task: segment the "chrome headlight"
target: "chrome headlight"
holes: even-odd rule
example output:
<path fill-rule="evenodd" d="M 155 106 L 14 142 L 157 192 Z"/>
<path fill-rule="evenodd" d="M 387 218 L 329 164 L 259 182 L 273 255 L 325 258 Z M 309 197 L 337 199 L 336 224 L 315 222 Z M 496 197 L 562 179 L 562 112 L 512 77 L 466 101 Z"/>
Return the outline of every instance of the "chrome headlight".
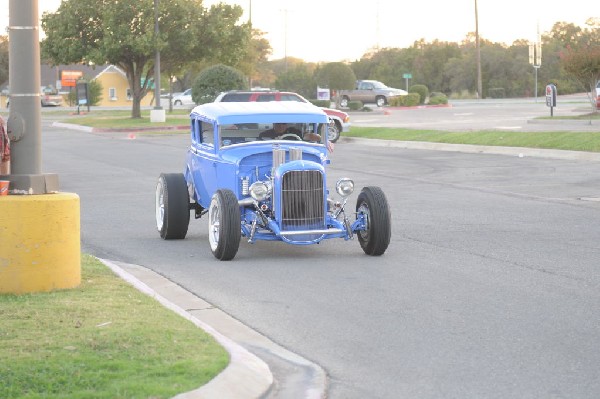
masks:
<path fill-rule="evenodd" d="M 337 181 L 336 186 L 336 190 L 339 195 L 343 197 L 346 197 L 353 193 L 354 189 L 354 181 L 348 178 L 342 178 Z"/>
<path fill-rule="evenodd" d="M 270 185 L 264 182 L 258 181 L 252 184 L 249 189 L 251 197 L 255 200 L 257 201 L 261 201 L 265 199 L 269 196 L 270 192 Z"/>

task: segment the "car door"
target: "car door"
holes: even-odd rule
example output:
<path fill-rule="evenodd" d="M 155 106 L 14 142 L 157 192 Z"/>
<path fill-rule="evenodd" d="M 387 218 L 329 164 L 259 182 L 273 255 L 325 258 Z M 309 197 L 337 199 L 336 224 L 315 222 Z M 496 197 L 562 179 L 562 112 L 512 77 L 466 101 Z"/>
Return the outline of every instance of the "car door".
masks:
<path fill-rule="evenodd" d="M 205 208 L 208 208 L 212 195 L 216 189 L 217 183 L 216 165 L 217 161 L 217 148 L 214 141 L 216 125 L 199 119 L 192 119 L 192 142 L 188 154 L 188 163 L 190 170 L 186 170 L 187 177 L 192 179 L 198 203 Z"/>

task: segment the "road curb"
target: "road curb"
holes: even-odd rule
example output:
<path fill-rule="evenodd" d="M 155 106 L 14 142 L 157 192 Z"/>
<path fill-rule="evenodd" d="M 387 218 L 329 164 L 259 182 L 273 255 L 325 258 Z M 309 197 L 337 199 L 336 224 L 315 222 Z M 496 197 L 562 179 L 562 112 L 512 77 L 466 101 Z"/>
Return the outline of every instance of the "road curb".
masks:
<path fill-rule="evenodd" d="M 273 383 L 273 376 L 267 364 L 259 358 L 232 340 L 226 337 L 207 324 L 190 314 L 187 309 L 198 309 L 198 305 L 207 306 L 205 302 L 167 279 L 148 269 L 135 265 L 117 264 L 109 260 L 98 259 L 119 276 L 140 291 L 150 296 L 167 308 L 193 323 L 215 338 L 216 341 L 226 349 L 230 356 L 230 363 L 226 369 L 205 385 L 194 390 L 177 395 L 173 399 L 205 399 L 262 398 L 270 390 Z M 153 288 L 124 269 L 129 269 L 136 268 L 136 274 L 143 273 L 145 281 L 150 282 Z M 162 294 L 158 292 L 154 288 L 159 288 Z"/>
<path fill-rule="evenodd" d="M 55 122 L 51 125 L 54 127 L 81 131 L 91 133 L 106 133 L 121 132 L 126 133 L 139 132 L 143 132 L 178 130 L 185 130 L 190 128 L 186 125 L 166 126 L 151 126 L 140 128 L 98 128 L 68 123 L 59 122 Z"/>
<path fill-rule="evenodd" d="M 584 119 L 560 119 L 528 119 L 527 122 L 529 124 L 542 124 L 542 125 L 546 124 L 551 125 L 549 124 L 570 125 L 596 125 L 600 124 L 600 120 Z"/>
<path fill-rule="evenodd" d="M 52 126 L 54 127 L 80 131 L 87 132 L 93 132 L 93 128 L 91 127 L 75 124 L 59 122 L 53 122 Z"/>
<path fill-rule="evenodd" d="M 443 151 L 504 155 L 522 157 L 526 156 L 533 157 L 575 160 L 582 160 L 600 162 L 600 153 L 579 151 L 557 150 L 516 147 L 488 146 L 461 144 L 452 144 L 428 142 L 384 140 L 348 137 L 340 137 L 340 142 L 355 143 L 359 143 L 366 146 L 374 146 L 398 148 Z"/>

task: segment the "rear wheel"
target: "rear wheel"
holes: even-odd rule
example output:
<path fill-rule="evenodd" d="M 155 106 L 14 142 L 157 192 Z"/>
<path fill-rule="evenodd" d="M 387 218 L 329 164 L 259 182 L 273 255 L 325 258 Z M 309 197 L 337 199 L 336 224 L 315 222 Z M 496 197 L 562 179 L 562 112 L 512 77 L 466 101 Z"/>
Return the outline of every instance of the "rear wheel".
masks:
<path fill-rule="evenodd" d="M 348 107 L 349 99 L 347 96 L 343 96 L 340 101 L 340 106 L 345 108 Z"/>
<path fill-rule="evenodd" d="M 182 173 L 164 174 L 160 175 L 156 188 L 155 201 L 155 212 L 157 228 L 162 239 L 181 239 L 185 238 L 188 229 L 190 214 L 188 186 Z"/>
<path fill-rule="evenodd" d="M 218 260 L 230 260 L 234 258 L 238 250 L 241 237 L 241 221 L 240 210 L 237 198 L 231 190 L 225 189 L 220 189 L 212 197 L 208 212 L 209 222 L 209 241 L 212 253 Z"/>
<path fill-rule="evenodd" d="M 378 107 L 382 107 L 387 104 L 385 97 L 381 96 L 377 96 L 376 99 L 376 104 Z"/>
<path fill-rule="evenodd" d="M 367 255 L 376 256 L 382 255 L 386 250 L 389 244 L 391 236 L 391 216 L 388 203 L 384 193 L 380 187 L 364 187 L 358 197 L 356 207 L 357 214 L 364 216 L 365 220 L 366 228 L 357 232 L 358 240 L 363 250 Z"/>

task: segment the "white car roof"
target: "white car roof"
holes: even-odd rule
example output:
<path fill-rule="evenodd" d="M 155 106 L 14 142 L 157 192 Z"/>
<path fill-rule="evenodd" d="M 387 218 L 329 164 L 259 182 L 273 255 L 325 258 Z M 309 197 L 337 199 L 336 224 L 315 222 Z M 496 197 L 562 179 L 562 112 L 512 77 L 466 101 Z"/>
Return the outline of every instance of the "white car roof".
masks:
<path fill-rule="evenodd" d="M 208 103 L 197 106 L 190 112 L 190 117 L 194 119 L 202 119 L 220 124 L 251 123 L 275 123 L 279 122 L 298 123 L 328 123 L 328 117 L 320 108 L 309 103 L 273 101 L 274 102 L 228 102 Z"/>

